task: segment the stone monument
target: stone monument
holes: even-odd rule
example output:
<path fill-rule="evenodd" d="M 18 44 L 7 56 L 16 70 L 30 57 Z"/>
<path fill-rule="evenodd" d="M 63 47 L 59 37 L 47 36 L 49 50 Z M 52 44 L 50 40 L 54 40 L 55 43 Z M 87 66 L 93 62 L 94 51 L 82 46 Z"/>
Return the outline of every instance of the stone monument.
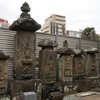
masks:
<path fill-rule="evenodd" d="M 41 25 L 36 22 L 33 18 L 31 18 L 30 14 L 28 12 L 30 11 L 30 7 L 29 7 L 28 3 L 25 2 L 22 6 L 21 9 L 22 13 L 19 18 L 15 21 L 13 23 L 10 27 L 9 26 L 10 30 L 18 31 L 17 32 L 14 38 L 15 42 L 14 43 L 14 69 L 13 67 L 14 73 L 14 79 L 12 83 L 11 84 L 12 89 L 11 87 L 12 94 L 11 92 L 12 98 L 17 97 L 18 94 L 18 96 L 23 92 L 35 91 L 34 90 L 34 84 L 36 80 L 35 79 L 35 74 L 36 60 L 35 56 L 36 46 L 36 38 L 35 31 L 36 31 L 41 28 Z"/>
<path fill-rule="evenodd" d="M 54 52 L 54 47 L 58 46 L 56 45 L 58 44 L 54 41 L 49 39 L 41 39 L 43 40 L 39 41 L 38 46 L 42 47 L 42 50 L 40 50 L 39 55 L 39 62 L 40 74 L 40 78 L 42 82 L 43 90 L 42 88 L 43 95 L 42 100 L 62 100 L 63 96 L 63 95 L 59 90 L 59 85 L 57 83 L 57 54 L 55 50 Z"/>
<path fill-rule="evenodd" d="M 86 76 L 96 76 L 97 74 L 96 61 L 96 54 L 100 52 L 99 51 L 97 48 L 91 47 L 86 48 L 88 49 L 84 49 L 87 54 L 85 58 L 86 58 L 86 59 L 85 63 L 86 61 L 85 68 L 86 72 Z"/>
<path fill-rule="evenodd" d="M 43 40 L 39 41 L 38 46 L 42 47 L 42 50 L 40 50 L 39 55 L 39 65 L 41 73 L 40 71 L 41 75 L 40 76 L 41 78 L 43 83 L 51 84 L 56 82 L 57 78 L 57 71 L 56 73 L 57 69 L 57 54 L 55 50 L 54 52 L 54 47 L 58 46 L 57 45 L 56 42 L 49 39 L 41 39 Z"/>
<path fill-rule="evenodd" d="M 63 84 L 63 92 L 68 94 L 76 92 L 77 86 L 78 85 L 74 83 L 73 78 L 74 77 L 73 74 L 73 60 L 74 50 L 72 48 L 68 48 L 68 44 L 66 39 L 63 43 L 63 47 L 58 49 L 57 52 L 57 53 L 61 55 L 59 57 L 58 72 L 58 81 L 61 82 L 62 86 Z"/>
<path fill-rule="evenodd" d="M 86 58 L 85 61 L 86 62 L 85 65 L 85 71 L 86 69 L 85 73 L 86 71 L 86 75 L 85 79 L 89 80 L 91 83 L 91 90 L 96 91 L 100 91 L 100 75 L 98 75 L 97 71 L 96 58 L 96 54 L 100 53 L 98 52 L 100 51 L 96 48 L 92 47 L 87 47 L 89 48 L 85 49 L 85 51 L 87 54 L 85 58 Z"/>
<path fill-rule="evenodd" d="M 58 70 L 59 76 L 59 81 L 66 82 L 67 82 L 71 81 L 69 82 L 73 81 L 73 57 L 72 56 L 74 53 L 73 49 L 69 48 L 68 49 L 68 44 L 66 39 L 63 43 L 63 47 L 58 49 L 57 52 L 59 55 L 60 53 L 59 60 L 59 66 Z"/>
<path fill-rule="evenodd" d="M 73 70 L 74 68 L 74 78 L 79 78 L 80 77 L 81 78 L 85 75 L 84 64 L 85 66 L 84 61 L 84 55 L 86 54 L 84 50 L 79 48 L 78 44 L 77 43 L 76 49 L 73 49 L 74 51 L 73 64 L 74 64 L 73 68 L 74 66 Z"/>

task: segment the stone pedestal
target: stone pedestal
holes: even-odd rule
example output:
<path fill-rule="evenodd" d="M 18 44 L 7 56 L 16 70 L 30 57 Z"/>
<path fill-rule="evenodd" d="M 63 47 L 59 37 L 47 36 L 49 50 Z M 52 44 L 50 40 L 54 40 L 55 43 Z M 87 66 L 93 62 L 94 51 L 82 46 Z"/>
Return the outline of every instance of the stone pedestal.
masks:
<path fill-rule="evenodd" d="M 64 82 L 62 83 L 63 87 L 63 91 L 64 95 L 74 94 L 77 93 L 78 88 L 78 84 L 73 81 L 74 82 Z"/>
<path fill-rule="evenodd" d="M 73 49 L 67 47 L 68 43 L 67 45 L 67 40 L 65 40 L 63 44 L 63 47 L 58 49 L 57 52 L 59 54 L 60 54 L 59 58 L 59 62 L 58 75 L 58 80 L 62 82 L 69 82 L 73 81 L 73 59 L 72 54 L 74 53 L 73 50 Z"/>
<path fill-rule="evenodd" d="M 21 98 L 23 97 L 23 93 L 28 92 L 32 92 L 32 91 L 36 93 L 37 95 L 38 100 L 41 100 L 42 94 L 42 85 L 40 80 L 32 79 L 28 80 L 13 80 L 11 83 L 11 98 L 13 98 L 13 99 L 14 100 L 14 98 Z"/>
<path fill-rule="evenodd" d="M 91 91 L 91 81 L 87 79 L 79 79 L 81 80 L 76 80 L 78 84 L 78 88 L 77 91 L 80 92 L 84 92 Z"/>
<path fill-rule="evenodd" d="M 63 96 L 64 96 L 62 92 L 63 86 L 62 88 L 61 84 L 52 84 L 54 85 L 50 84 L 43 84 L 43 91 L 42 100 L 48 100 L 46 99 L 53 100 L 62 100 Z"/>

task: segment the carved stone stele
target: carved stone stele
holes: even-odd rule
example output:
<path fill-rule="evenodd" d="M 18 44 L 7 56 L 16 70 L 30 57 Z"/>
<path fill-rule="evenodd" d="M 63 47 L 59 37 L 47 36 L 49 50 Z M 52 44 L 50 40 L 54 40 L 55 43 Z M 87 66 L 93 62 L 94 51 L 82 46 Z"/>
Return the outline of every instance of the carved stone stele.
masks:
<path fill-rule="evenodd" d="M 35 60 L 36 62 L 35 55 L 36 39 L 35 33 L 34 32 L 41 28 L 41 25 L 36 22 L 33 18 L 31 18 L 30 14 L 27 13 L 30 11 L 30 7 L 29 7 L 28 3 L 25 2 L 22 6 L 21 9 L 22 13 L 18 19 L 9 27 L 11 31 L 12 30 L 17 31 L 17 34 L 15 36 L 15 42 L 14 46 L 15 44 L 14 61 L 15 59 L 14 64 L 14 77 L 17 79 L 30 79 L 35 78 L 35 67 L 36 65 Z"/>
<path fill-rule="evenodd" d="M 31 32 L 18 32 L 15 36 L 15 48 L 14 61 L 15 59 L 14 63 L 15 61 L 14 66 L 15 78 L 18 79 L 28 79 L 35 78 L 35 69 L 36 65 L 35 54 L 35 49 L 36 45 L 35 47 L 36 39 L 35 41 L 36 37 L 35 34 L 34 34 Z"/>
<path fill-rule="evenodd" d="M 57 78 L 56 73 L 57 68 L 56 70 L 57 64 L 57 54 L 53 49 L 53 47 L 57 46 L 56 42 L 53 41 L 49 39 L 45 39 L 41 40 L 38 44 L 38 46 L 42 47 L 42 50 L 40 50 L 39 55 L 39 60 L 40 74 L 41 72 L 40 76 L 43 82 L 45 83 L 52 84 L 50 83 L 55 83 Z"/>
<path fill-rule="evenodd" d="M 7 93 L 8 83 L 8 66 L 6 60 L 10 57 L 4 53 L 5 52 L 0 51 L 0 94 L 6 94 Z"/>
<path fill-rule="evenodd" d="M 74 52 L 73 61 L 74 67 L 73 65 L 74 69 L 73 67 L 74 71 L 73 70 L 74 74 L 74 77 L 77 78 L 81 77 L 81 78 L 85 75 L 84 64 L 85 66 L 84 62 L 85 64 L 84 57 L 85 53 L 86 54 L 84 50 L 79 48 L 75 48 L 77 49 L 73 49 L 75 53 Z"/>
<path fill-rule="evenodd" d="M 73 49 L 69 48 L 68 49 L 68 44 L 66 39 L 63 43 L 63 47 L 58 49 L 57 52 L 59 55 L 60 53 L 59 60 L 59 64 L 58 73 L 58 77 L 59 81 L 65 82 L 72 81 L 73 81 L 73 59 L 72 54 L 74 54 L 74 53 Z"/>
<path fill-rule="evenodd" d="M 96 54 L 100 52 L 99 51 L 97 48 L 89 48 L 85 49 L 85 51 L 87 54 L 85 58 L 85 71 L 87 76 L 96 76 L 97 74 L 96 61 Z"/>
<path fill-rule="evenodd" d="M 73 58 L 74 70 L 74 76 L 77 77 L 83 77 L 85 75 L 84 68 L 84 60 L 82 56 L 80 55 L 75 56 Z"/>

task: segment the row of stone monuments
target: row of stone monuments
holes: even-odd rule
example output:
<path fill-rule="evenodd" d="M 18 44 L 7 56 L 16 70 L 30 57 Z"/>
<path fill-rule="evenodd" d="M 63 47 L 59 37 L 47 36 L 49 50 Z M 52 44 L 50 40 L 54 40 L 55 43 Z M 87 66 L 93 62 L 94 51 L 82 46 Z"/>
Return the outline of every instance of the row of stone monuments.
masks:
<path fill-rule="evenodd" d="M 25 2 L 21 7 L 22 13 L 18 19 L 10 26 L 10 30 L 12 30 L 17 31 L 17 32 L 14 38 L 14 57 L 13 76 L 13 80 L 9 81 L 8 82 L 7 75 L 7 64 L 6 60 L 10 57 L 6 55 L 1 51 L 0 54 L 0 95 L 1 100 L 6 100 L 2 98 L 7 98 L 7 100 L 62 100 L 64 96 L 73 93 L 75 93 L 83 91 L 88 91 L 95 87 L 93 85 L 99 80 L 99 76 L 96 76 L 97 72 L 95 64 L 95 59 L 96 55 L 95 54 L 100 52 L 95 48 L 91 49 L 86 49 L 84 50 L 77 48 L 76 49 L 68 48 L 68 44 L 66 39 L 63 43 L 63 47 L 56 50 L 53 48 L 59 45 L 54 41 L 49 39 L 41 39 L 41 41 L 39 41 L 38 46 L 42 48 L 39 53 L 39 79 L 36 78 L 35 70 L 36 66 L 36 54 L 35 56 L 36 50 L 36 38 L 35 31 L 36 31 L 41 28 L 41 24 L 40 26 L 34 19 L 32 19 L 29 13 L 30 9 L 29 5 Z M 57 55 L 59 55 L 59 59 L 58 60 Z"/>

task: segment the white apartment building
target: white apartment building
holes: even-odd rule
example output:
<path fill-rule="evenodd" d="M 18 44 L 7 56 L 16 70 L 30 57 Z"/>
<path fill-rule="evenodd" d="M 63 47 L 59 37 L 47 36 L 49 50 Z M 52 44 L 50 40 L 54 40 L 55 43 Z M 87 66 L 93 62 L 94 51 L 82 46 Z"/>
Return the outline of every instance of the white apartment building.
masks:
<path fill-rule="evenodd" d="M 45 21 L 45 23 L 41 29 L 41 32 L 51 34 L 55 34 L 64 35 L 66 31 L 66 21 L 65 16 L 58 15 L 54 14 L 52 14 L 52 15 L 48 17 Z"/>

